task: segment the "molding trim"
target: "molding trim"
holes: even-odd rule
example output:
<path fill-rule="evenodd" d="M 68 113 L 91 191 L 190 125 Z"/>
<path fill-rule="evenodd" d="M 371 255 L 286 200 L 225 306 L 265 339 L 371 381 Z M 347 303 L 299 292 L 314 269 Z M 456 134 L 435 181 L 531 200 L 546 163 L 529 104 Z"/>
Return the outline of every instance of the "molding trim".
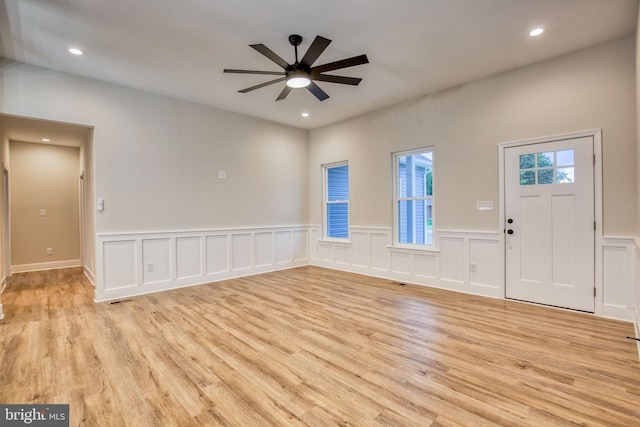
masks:
<path fill-rule="evenodd" d="M 96 284 L 95 279 L 96 281 L 95 275 L 89 268 L 89 267 L 85 265 L 83 269 L 84 274 L 93 286 L 96 287 Z"/>
<path fill-rule="evenodd" d="M 600 313 L 596 310 L 596 314 L 609 318 L 637 323 L 638 305 L 640 301 L 638 294 L 638 262 L 640 262 L 638 251 L 634 238 L 614 236 L 615 237 L 601 237 L 595 251 L 600 254 L 600 265 L 598 265 L 598 258 L 596 258 L 596 282 L 600 282 L 601 286 L 598 291 L 601 295 L 596 301 L 596 309 L 600 300 Z"/>
<path fill-rule="evenodd" d="M 99 302 L 281 270 L 307 265 L 312 265 L 408 283 L 501 299 L 505 299 L 504 282 L 504 238 L 501 232 L 449 230 L 437 233 L 436 251 L 391 247 L 391 227 L 350 227 L 350 244 L 323 240 L 321 226 L 258 227 L 209 230 L 97 235 L 95 273 L 84 265 L 84 273 L 95 286 L 95 301 Z M 596 251 L 602 255 L 596 258 L 596 282 L 600 282 L 594 315 L 632 322 L 640 328 L 640 239 L 613 236 L 598 239 Z"/>
<path fill-rule="evenodd" d="M 70 260 L 53 262 L 41 263 L 14 265 L 11 266 L 11 270 L 12 274 L 14 273 L 27 272 L 47 270 L 77 267 L 81 267 L 81 261 L 78 259 L 74 260 Z"/>
<path fill-rule="evenodd" d="M 350 227 L 351 245 L 346 245 L 321 239 L 321 226 L 313 226 L 310 231 L 311 239 L 311 265 L 356 273 L 408 283 L 496 298 L 503 298 L 502 278 L 503 270 L 495 259 L 500 259 L 499 250 L 500 234 L 493 232 L 484 232 L 445 231 L 437 233 L 435 246 L 438 250 L 428 250 L 391 246 L 391 229 L 380 227 Z M 470 271 L 470 264 L 475 264 L 477 271 Z"/>
<path fill-rule="evenodd" d="M 96 259 L 96 274 L 92 282 L 96 284 L 95 301 L 99 302 L 172 289 L 209 283 L 227 279 L 309 265 L 309 228 L 305 226 L 280 226 L 186 231 L 141 233 L 98 234 L 97 238 Z"/>

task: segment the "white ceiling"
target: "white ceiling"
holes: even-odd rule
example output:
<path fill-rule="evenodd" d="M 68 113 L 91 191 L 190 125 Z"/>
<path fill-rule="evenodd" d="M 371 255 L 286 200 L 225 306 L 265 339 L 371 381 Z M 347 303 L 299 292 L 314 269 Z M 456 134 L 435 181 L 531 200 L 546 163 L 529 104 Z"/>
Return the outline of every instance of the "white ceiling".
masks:
<path fill-rule="evenodd" d="M 0 56 L 19 61 L 124 85 L 306 129 L 315 128 L 490 75 L 634 33 L 638 0 L 190 0 L 0 0 Z M 314 65 L 366 53 L 371 63 L 331 73 L 364 78 L 358 87 L 319 82 L 320 86 L 332 97 L 321 103 L 305 89 L 294 90 L 284 101 L 274 101 L 282 88 L 281 83 L 243 94 L 236 91 L 274 78 L 270 76 L 223 74 L 223 68 L 234 68 L 278 71 L 278 67 L 262 55 L 250 48 L 249 44 L 263 43 L 286 60 L 293 63 L 293 49 L 288 42 L 288 35 L 296 33 L 304 37 L 300 57 L 317 34 L 334 40 Z M 66 52 L 73 45 L 88 52 L 84 57 L 73 57 Z M 538 38 L 528 37 L 528 31 L 542 25 L 547 31 Z M 303 110 L 311 115 L 307 118 L 300 117 Z"/>

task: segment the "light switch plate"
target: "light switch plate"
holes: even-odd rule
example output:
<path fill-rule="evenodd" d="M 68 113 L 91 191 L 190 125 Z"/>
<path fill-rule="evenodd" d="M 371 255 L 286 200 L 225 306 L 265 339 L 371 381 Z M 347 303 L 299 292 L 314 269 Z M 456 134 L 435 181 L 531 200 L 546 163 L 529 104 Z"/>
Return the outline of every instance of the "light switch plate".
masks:
<path fill-rule="evenodd" d="M 479 211 L 492 211 L 493 209 L 493 201 L 477 201 L 476 204 L 476 210 Z"/>

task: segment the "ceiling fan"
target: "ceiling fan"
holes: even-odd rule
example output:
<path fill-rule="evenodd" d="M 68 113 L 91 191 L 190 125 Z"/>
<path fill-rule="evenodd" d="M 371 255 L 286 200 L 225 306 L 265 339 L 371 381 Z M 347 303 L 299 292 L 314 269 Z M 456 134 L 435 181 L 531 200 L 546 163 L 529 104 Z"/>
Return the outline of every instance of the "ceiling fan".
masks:
<path fill-rule="evenodd" d="M 265 75 L 275 75 L 283 76 L 239 91 L 241 93 L 246 93 L 266 86 L 285 81 L 286 85 L 276 99 L 278 101 L 286 98 L 292 89 L 305 87 L 321 102 L 330 97 L 314 81 L 319 81 L 357 86 L 362 79 L 358 78 L 333 75 L 322 73 L 364 64 L 369 62 L 366 55 L 361 55 L 313 67 L 311 67 L 332 41 L 320 36 L 316 37 L 300 61 L 298 59 L 298 47 L 302 41 L 302 36 L 295 34 L 289 36 L 289 41 L 295 50 L 295 62 L 290 64 L 264 45 L 260 44 L 249 45 L 254 49 L 284 69 L 284 71 L 265 71 L 230 69 L 224 69 L 224 73 L 254 74 Z"/>

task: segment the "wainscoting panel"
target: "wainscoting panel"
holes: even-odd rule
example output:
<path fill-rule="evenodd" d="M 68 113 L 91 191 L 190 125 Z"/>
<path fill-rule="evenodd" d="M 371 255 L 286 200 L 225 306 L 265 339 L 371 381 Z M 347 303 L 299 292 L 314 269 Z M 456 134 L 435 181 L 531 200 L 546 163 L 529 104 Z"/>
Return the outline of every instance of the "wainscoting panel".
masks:
<path fill-rule="evenodd" d="M 229 235 L 215 235 L 205 237 L 206 244 L 205 248 L 206 256 L 206 274 L 210 274 L 223 273 L 229 271 L 229 242 Z"/>
<path fill-rule="evenodd" d="M 501 248 L 498 240 L 477 239 L 473 238 L 469 240 L 469 262 L 470 284 L 480 286 L 486 286 L 495 287 L 497 282 L 502 284 L 504 276 L 501 269 L 493 267 L 501 259 L 500 252 Z"/>
<path fill-rule="evenodd" d="M 294 262 L 307 261 L 309 260 L 309 233 L 307 229 L 302 230 L 293 230 L 293 246 L 292 250 Z"/>
<path fill-rule="evenodd" d="M 440 237 L 441 265 L 441 279 L 460 283 L 464 283 L 466 274 L 468 262 L 465 262 L 465 237 Z"/>
<path fill-rule="evenodd" d="M 231 234 L 232 252 L 232 271 L 245 270 L 250 269 L 252 265 L 252 235 L 248 233 Z"/>
<path fill-rule="evenodd" d="M 365 232 L 359 232 L 353 231 L 351 235 L 352 247 L 352 266 L 359 268 L 369 268 L 371 262 L 370 235 Z"/>
<path fill-rule="evenodd" d="M 311 258 L 311 264 L 331 268 L 386 278 L 393 280 L 501 298 L 504 294 L 504 285 L 501 271 L 500 242 L 498 233 L 449 232 L 441 234 L 438 244 L 439 250 L 426 250 L 403 247 L 392 247 L 391 230 L 387 228 L 369 227 L 351 227 L 350 232 L 351 240 L 347 242 L 337 242 L 320 239 L 321 229 L 317 226 L 310 229 L 312 251 L 317 250 L 320 256 Z M 475 275 L 469 276 L 469 262 L 472 258 L 477 265 Z"/>
<path fill-rule="evenodd" d="M 148 284 L 166 282 L 170 281 L 172 276 L 171 255 L 171 240 L 167 238 L 160 239 L 142 239 L 143 266 L 143 283 Z"/>
<path fill-rule="evenodd" d="M 276 264 L 280 264 L 287 263 L 291 262 L 292 258 L 292 236 L 290 231 L 279 231 L 275 233 L 276 251 Z"/>
<path fill-rule="evenodd" d="M 179 279 L 183 279 L 191 277 L 196 277 L 201 275 L 203 270 L 202 265 L 202 244 L 203 238 L 199 236 L 194 237 L 184 237 L 176 238 L 176 277 Z"/>
<path fill-rule="evenodd" d="M 391 244 L 391 234 L 390 230 L 382 231 L 378 229 L 369 230 L 370 254 L 370 261 L 371 259 L 370 269 L 374 271 L 385 272 L 389 270 L 390 266 L 391 253 L 389 247 Z"/>
<path fill-rule="evenodd" d="M 413 270 L 412 265 L 412 253 L 408 251 L 395 250 L 391 252 L 391 271 L 396 274 L 410 276 Z"/>
<path fill-rule="evenodd" d="M 421 278 L 434 279 L 439 276 L 438 261 L 439 257 L 437 253 L 425 253 L 427 254 L 416 253 L 414 256 L 414 275 Z"/>
<path fill-rule="evenodd" d="M 255 265 L 259 267 L 272 264 L 273 262 L 273 233 L 269 232 L 263 232 L 259 233 L 255 233 Z"/>
<path fill-rule="evenodd" d="M 103 301 L 117 299 L 175 288 L 200 284 L 300 266 L 309 265 L 309 228 L 304 226 L 281 227 L 146 233 L 101 234 L 97 236 L 96 283 L 95 301 Z"/>
<path fill-rule="evenodd" d="M 636 279 L 638 266 L 637 261 L 637 248 L 633 239 L 629 238 L 605 237 L 602 244 L 602 316 L 630 321 L 634 321 L 636 309 Z"/>
<path fill-rule="evenodd" d="M 114 289 L 136 286 L 138 282 L 137 254 L 138 250 L 137 240 L 115 240 L 106 242 L 102 245 L 103 251 L 104 266 L 103 271 L 104 283 L 108 283 L 108 289 Z"/>
<path fill-rule="evenodd" d="M 504 299 L 504 256 L 500 233 L 452 231 L 438 232 L 435 251 L 392 246 L 391 229 L 379 227 L 351 227 L 350 242 L 323 241 L 320 227 L 293 226 L 257 228 L 145 233 L 99 234 L 97 240 L 95 281 L 97 302 L 180 287 L 200 284 L 310 264 L 394 280 Z M 640 240 L 622 237 L 607 237 L 600 239 L 597 247 L 596 280 L 598 295 L 596 299 L 596 315 L 639 323 L 640 313 Z"/>

